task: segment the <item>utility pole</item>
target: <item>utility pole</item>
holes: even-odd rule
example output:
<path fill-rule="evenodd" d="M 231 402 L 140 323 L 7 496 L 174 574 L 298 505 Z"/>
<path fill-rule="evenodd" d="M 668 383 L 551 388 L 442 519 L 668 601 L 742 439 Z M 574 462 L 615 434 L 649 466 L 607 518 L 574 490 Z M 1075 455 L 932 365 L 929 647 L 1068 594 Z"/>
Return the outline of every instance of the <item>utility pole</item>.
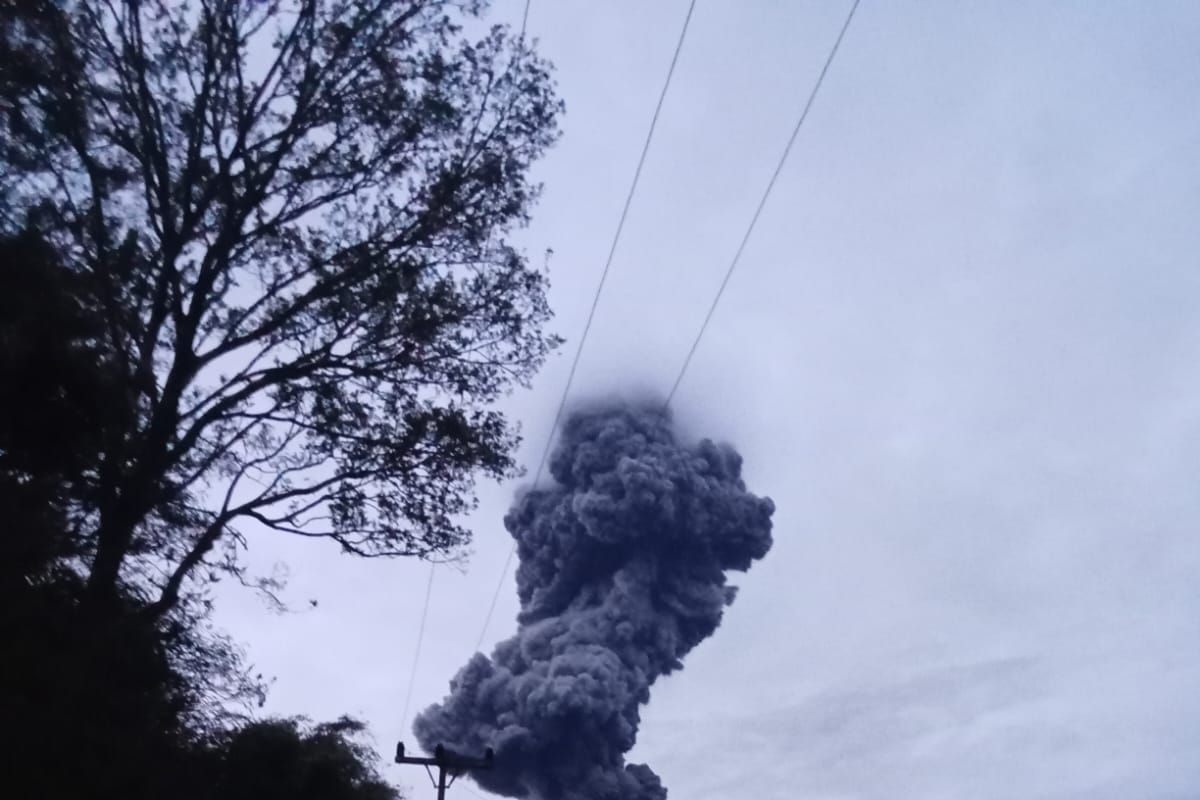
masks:
<path fill-rule="evenodd" d="M 396 749 L 395 762 L 399 764 L 418 764 L 424 766 L 437 790 L 437 800 L 445 800 L 445 790 L 461 775 L 468 770 L 477 769 L 491 769 L 494 762 L 494 751 L 489 747 L 482 758 L 469 757 L 449 751 L 441 744 L 437 745 L 433 757 L 416 757 L 406 756 L 403 742 L 399 742 Z M 438 767 L 438 775 L 435 780 L 430 766 Z M 450 779 L 446 781 L 449 773 Z"/>

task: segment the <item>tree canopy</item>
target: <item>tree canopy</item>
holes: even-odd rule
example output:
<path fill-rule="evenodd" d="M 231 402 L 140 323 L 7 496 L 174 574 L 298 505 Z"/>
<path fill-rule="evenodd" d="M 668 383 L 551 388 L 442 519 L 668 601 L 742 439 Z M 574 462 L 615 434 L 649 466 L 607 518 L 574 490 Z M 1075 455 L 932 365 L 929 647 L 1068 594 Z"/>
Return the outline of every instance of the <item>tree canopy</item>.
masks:
<path fill-rule="evenodd" d="M 0 738 L 6 784 L 35 798 L 156 800 L 396 800 L 398 793 L 377 774 L 378 757 L 362 739 L 363 725 L 347 718 L 315 726 L 299 719 L 252 720 L 238 711 L 242 701 L 255 701 L 258 688 L 243 669 L 236 648 L 195 624 L 149 624 L 135 615 L 100 615 L 84 600 L 85 586 L 66 572 L 16 588 L 6 581 L 0 611 L 0 633 L 9 655 L 0 662 L 0 695 L 6 715 Z M 119 602 L 136 608 L 137 600 L 123 595 Z"/>
<path fill-rule="evenodd" d="M 54 266 L 41 277 L 66 300 L 40 324 L 74 325 L 61 358 L 86 357 L 102 367 L 88 379 L 97 381 L 93 457 L 61 483 L 63 515 L 69 519 L 92 598 L 114 603 L 124 585 L 146 597 L 142 612 L 155 617 L 177 607 L 192 577 L 242 571 L 236 552 L 253 530 L 329 539 L 358 555 L 453 556 L 469 540 L 458 515 L 471 507 L 475 476 L 512 474 L 516 430 L 492 405 L 511 386 L 527 381 L 557 340 L 547 333 L 546 277 L 507 242 L 538 194 L 529 167 L 555 139 L 560 108 L 546 64 L 505 27 L 481 28 L 482 2 L 391 0 L 0 0 L 0 233 L 30 244 L 21 258 Z"/>

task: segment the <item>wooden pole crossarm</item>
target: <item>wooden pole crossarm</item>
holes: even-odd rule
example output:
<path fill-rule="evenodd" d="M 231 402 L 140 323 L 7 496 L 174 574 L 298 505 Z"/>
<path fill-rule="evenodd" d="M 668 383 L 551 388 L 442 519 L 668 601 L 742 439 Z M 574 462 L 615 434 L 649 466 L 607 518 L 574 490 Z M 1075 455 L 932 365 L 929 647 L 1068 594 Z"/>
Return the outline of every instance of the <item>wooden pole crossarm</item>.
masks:
<path fill-rule="evenodd" d="M 438 793 L 438 800 L 444 800 L 445 790 L 453 783 L 454 779 L 468 770 L 491 769 L 494 764 L 494 751 L 489 747 L 482 758 L 463 755 L 450 751 L 440 744 L 435 747 L 433 756 L 407 756 L 403 742 L 399 742 L 396 749 L 395 764 L 414 764 L 438 768 L 438 777 L 435 783 Z M 446 781 L 449 773 L 450 780 Z"/>

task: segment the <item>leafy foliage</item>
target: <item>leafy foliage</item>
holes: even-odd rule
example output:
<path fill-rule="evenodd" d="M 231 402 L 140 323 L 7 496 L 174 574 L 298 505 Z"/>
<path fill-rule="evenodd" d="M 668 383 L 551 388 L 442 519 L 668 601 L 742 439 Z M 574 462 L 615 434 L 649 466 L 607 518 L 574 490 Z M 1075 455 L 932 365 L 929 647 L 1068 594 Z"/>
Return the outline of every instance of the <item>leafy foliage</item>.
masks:
<path fill-rule="evenodd" d="M 117 615 L 86 602 L 85 583 L 73 572 L 44 565 L 25 575 L 14 574 L 14 563 L 0 563 L 0 634 L 7 656 L 0 660 L 0 702 L 5 712 L 5 724 L 0 730 L 0 752 L 4 752 L 5 774 L 9 786 L 26 787 L 32 797 L 150 798 L 191 795 L 178 791 L 179 784 L 188 784 L 209 739 L 245 722 L 241 709 L 261 698 L 261 686 L 242 666 L 239 653 L 225 638 L 213 635 L 191 614 L 177 609 L 170 620 L 141 617 L 137 599 L 121 595 Z"/>
<path fill-rule="evenodd" d="M 250 724 L 239 730 L 218 748 L 222 763 L 219 796 L 225 800 L 392 800 L 397 797 L 396 791 L 382 780 L 374 768 L 376 757 L 373 751 L 355 738 L 364 732 L 363 724 L 344 716 L 338 721 L 311 726 L 298 719 L 275 719 Z"/>
<path fill-rule="evenodd" d="M 273 719 L 251 722 L 235 712 L 237 701 L 254 700 L 259 688 L 243 673 L 236 652 L 224 639 L 199 635 L 200 626 L 148 620 L 134 613 L 100 616 L 86 601 L 84 584 L 67 572 L 13 590 L 9 581 L 0 608 L 0 632 L 11 655 L 0 661 L 0 695 L 6 715 L 0 738 L 7 785 L 26 788 L 30 797 L 210 800 L 394 800 L 399 795 L 376 773 L 376 755 L 357 738 L 363 729 L 360 723 L 346 719 L 310 727 L 301 720 Z"/>
<path fill-rule="evenodd" d="M 244 574 L 237 555 L 251 529 L 330 539 L 356 554 L 454 557 L 469 537 L 455 519 L 471 505 L 475 477 L 510 475 L 517 431 L 492 406 L 509 387 L 526 381 L 558 340 L 547 334 L 546 278 L 506 242 L 537 196 L 528 168 L 555 139 L 559 108 L 546 65 L 502 27 L 464 38 L 485 4 L 468 0 L 0 0 L 0 580 L 0 701 L 6 716 L 0 741 L 10 785 L 31 787 L 43 797 L 108 798 L 390 800 L 398 795 L 380 779 L 356 721 L 246 720 L 264 690 L 230 641 L 209 628 L 202 579 Z"/>
<path fill-rule="evenodd" d="M 0 531 L 0 558 L 6 565 L 3 576 L 28 575 L 80 551 L 66 520 L 71 498 L 86 490 L 89 473 L 94 473 L 102 445 L 102 432 L 121 423 L 123 398 L 119 386 L 94 343 L 99 337 L 98 318 L 86 308 L 87 296 L 78 276 L 64 269 L 50 248 L 35 235 L 27 234 L 0 240 L 0 421 L 0 518 L 6 523 Z"/>
<path fill-rule="evenodd" d="M 154 595 L 145 612 L 159 616 L 179 604 L 185 583 L 200 573 L 241 572 L 236 552 L 251 529 L 331 539 L 357 555 L 454 556 L 468 541 L 457 515 L 471 507 L 474 476 L 511 474 L 516 433 L 491 404 L 511 386 L 526 381 L 557 341 L 541 329 L 548 318 L 544 279 L 504 238 L 525 220 L 538 189 L 526 178 L 530 165 L 555 140 L 559 108 L 545 64 L 501 26 L 466 41 L 461 25 L 482 11 L 483 3 L 442 0 L 304 0 L 247 3 L 234 0 L 0 0 L 0 234 L 39 230 L 96 325 L 80 332 L 78 353 L 95 353 L 119 399 L 98 409 L 123 411 L 100 426 L 95 465 L 65 484 L 65 513 L 80 526 L 80 556 L 88 561 L 91 592 L 112 602 L 124 583 Z"/>

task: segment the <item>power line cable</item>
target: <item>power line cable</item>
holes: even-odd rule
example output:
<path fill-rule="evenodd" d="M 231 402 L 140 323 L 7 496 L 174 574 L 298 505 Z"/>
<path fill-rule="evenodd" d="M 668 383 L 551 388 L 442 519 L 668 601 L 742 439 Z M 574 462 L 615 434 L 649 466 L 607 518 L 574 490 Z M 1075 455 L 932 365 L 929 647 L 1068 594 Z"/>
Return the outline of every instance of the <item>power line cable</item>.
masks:
<path fill-rule="evenodd" d="M 533 485 L 535 489 L 539 483 L 575 377 L 583 349 L 594 320 L 599 301 L 609 273 L 640 178 L 660 115 L 686 36 L 697 0 L 691 0 L 673 53 L 663 86 L 658 98 L 634 173 L 585 323 L 558 405 L 535 475 Z M 475 649 L 479 650 L 485 637 L 516 550 L 515 542 L 506 557 L 502 572 L 489 606 Z"/>
<path fill-rule="evenodd" d="M 806 120 L 858 7 L 860 0 L 853 0 L 851 7 L 827 57 L 767 185 L 752 216 L 749 224 L 733 257 L 671 388 L 663 407 L 668 406 L 676 393 L 707 329 L 755 228 L 761 214 L 781 173 L 801 129 Z"/>
<path fill-rule="evenodd" d="M 418 635 L 403 709 L 401 731 L 407 725 L 409 712 L 416 678 L 430 603 L 434 572 L 436 565 L 431 562 L 429 576 L 419 626 Z M 530 8 L 532 0 L 525 0 L 521 21 L 519 40 L 523 47 L 525 39 Z"/>
<path fill-rule="evenodd" d="M 411 704 L 423 642 L 428 614 L 436 564 L 431 563 L 424 598 L 417 638 L 409 678 L 409 682 L 403 707 L 401 731 L 403 731 L 408 723 L 408 716 Z"/>

